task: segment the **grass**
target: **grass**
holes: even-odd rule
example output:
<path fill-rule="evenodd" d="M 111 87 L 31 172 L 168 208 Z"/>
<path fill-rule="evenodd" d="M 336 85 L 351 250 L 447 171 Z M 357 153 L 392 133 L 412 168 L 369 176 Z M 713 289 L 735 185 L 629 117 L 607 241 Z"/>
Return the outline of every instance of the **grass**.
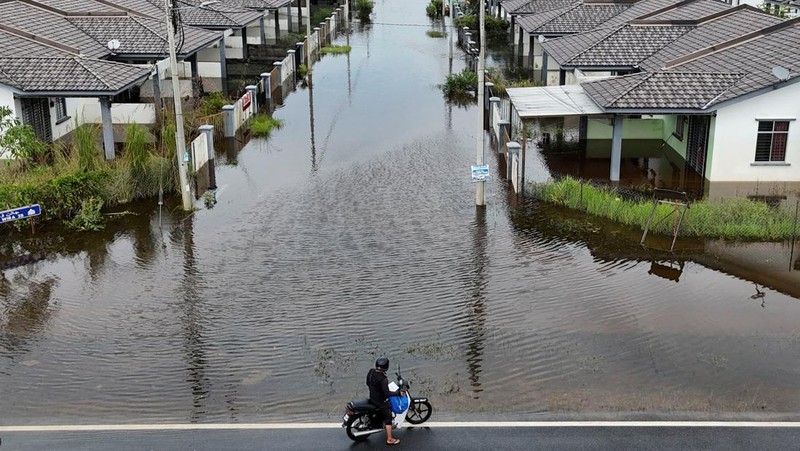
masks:
<path fill-rule="evenodd" d="M 703 201 L 693 202 L 687 211 L 679 232 L 681 236 L 743 240 L 777 241 L 791 238 L 794 231 L 794 217 L 780 208 L 772 207 L 765 203 L 742 198 L 733 198 L 715 202 Z M 643 230 L 652 209 L 653 201 L 634 201 L 621 198 L 617 193 L 610 189 L 597 187 L 570 177 L 558 181 L 537 185 L 534 190 L 537 198 L 548 203 L 582 211 Z M 670 235 L 678 213 L 671 205 L 659 204 L 650 228 L 652 233 Z"/>
<path fill-rule="evenodd" d="M 444 32 L 435 30 L 429 30 L 426 32 L 427 36 L 434 38 L 443 38 L 447 36 L 448 35 Z"/>
<path fill-rule="evenodd" d="M 321 48 L 321 54 L 345 54 L 350 52 L 352 48 L 348 45 L 332 45 L 326 46 Z"/>
<path fill-rule="evenodd" d="M 259 114 L 253 118 L 250 124 L 250 131 L 254 136 L 263 137 L 269 137 L 273 129 L 278 129 L 283 126 L 283 122 L 280 120 L 264 114 Z"/>

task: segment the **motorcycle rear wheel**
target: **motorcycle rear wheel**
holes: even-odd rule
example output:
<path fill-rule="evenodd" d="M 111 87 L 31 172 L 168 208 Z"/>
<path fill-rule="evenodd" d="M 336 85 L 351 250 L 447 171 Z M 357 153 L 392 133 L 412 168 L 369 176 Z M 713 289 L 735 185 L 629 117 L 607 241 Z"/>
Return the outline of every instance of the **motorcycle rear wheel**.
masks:
<path fill-rule="evenodd" d="M 409 408 L 408 412 L 405 420 L 409 423 L 414 425 L 423 423 L 429 419 L 432 413 L 432 408 L 431 404 L 427 401 L 414 401 Z"/>
<path fill-rule="evenodd" d="M 346 427 L 346 433 L 351 440 L 358 442 L 366 440 L 369 435 L 364 435 L 358 436 L 354 435 L 354 432 L 365 431 L 371 429 L 369 417 L 367 414 L 355 414 L 348 419 Z"/>

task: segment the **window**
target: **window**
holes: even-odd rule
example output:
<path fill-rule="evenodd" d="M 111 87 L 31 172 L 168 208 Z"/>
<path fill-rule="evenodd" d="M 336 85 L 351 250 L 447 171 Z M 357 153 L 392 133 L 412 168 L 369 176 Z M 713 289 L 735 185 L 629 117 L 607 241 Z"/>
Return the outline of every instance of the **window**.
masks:
<path fill-rule="evenodd" d="M 675 129 L 672 134 L 679 140 L 682 141 L 683 139 L 684 127 L 688 119 L 686 115 L 677 115 L 676 118 Z"/>
<path fill-rule="evenodd" d="M 785 161 L 789 125 L 789 121 L 759 121 L 755 157 L 755 162 L 781 162 Z"/>
<path fill-rule="evenodd" d="M 65 98 L 61 97 L 53 99 L 56 115 L 56 122 L 57 124 L 66 120 L 70 117 L 67 114 Z"/>

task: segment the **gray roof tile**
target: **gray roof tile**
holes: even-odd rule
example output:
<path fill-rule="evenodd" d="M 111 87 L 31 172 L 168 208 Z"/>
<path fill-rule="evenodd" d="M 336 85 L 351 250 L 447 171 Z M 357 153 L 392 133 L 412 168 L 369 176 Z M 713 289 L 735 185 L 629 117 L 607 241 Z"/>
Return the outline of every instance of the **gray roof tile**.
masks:
<path fill-rule="evenodd" d="M 626 25 L 601 37 L 593 44 L 568 58 L 562 60 L 556 59 L 560 65 L 568 67 L 631 67 L 636 66 L 642 61 L 685 34 L 693 28 L 689 26 L 634 25 Z M 551 47 L 558 47 L 560 38 L 549 42 L 544 42 L 545 50 Z M 593 35 L 600 35 L 596 31 Z"/>
<path fill-rule="evenodd" d="M 650 20 L 666 21 L 687 20 L 695 20 L 699 18 L 705 17 L 730 9 L 731 5 L 722 2 L 718 0 L 697 0 L 689 2 L 681 2 L 665 9 L 654 14 L 650 14 L 645 17 L 640 16 L 639 18 Z"/>
<path fill-rule="evenodd" d="M 600 4 L 592 3 L 581 3 L 569 7 L 543 13 L 519 17 L 518 22 L 525 31 L 531 34 L 560 35 L 576 33 L 592 30 L 630 8 L 631 4 L 624 4 L 604 3 Z"/>
<path fill-rule="evenodd" d="M 120 10 L 106 4 L 92 0 L 34 0 L 36 3 L 51 7 L 67 13 L 84 13 L 88 12 L 95 13 L 107 13 L 120 12 Z"/>
<path fill-rule="evenodd" d="M 128 55 L 150 55 L 163 57 L 168 55 L 166 28 L 164 21 L 134 16 L 125 16 L 121 17 L 75 17 L 69 19 L 72 23 L 99 42 L 106 43 L 116 38 L 120 43 L 120 47 L 116 52 L 119 58 Z M 180 55 L 190 55 L 205 47 L 210 43 L 221 38 L 221 33 L 193 27 L 183 26 L 184 40 Z"/>
<path fill-rule="evenodd" d="M 580 3 L 580 0 L 514 0 L 509 2 L 503 2 L 502 4 L 506 11 L 514 15 L 519 15 L 537 13 L 549 11 L 562 8 Z"/>
<path fill-rule="evenodd" d="M 65 17 L 19 1 L 0 3 L 0 16 L 4 25 L 52 40 L 77 49 L 85 56 L 99 58 L 105 57 L 110 54 L 107 48 L 84 33 L 70 22 Z"/>
<path fill-rule="evenodd" d="M 115 94 L 146 78 L 150 72 L 148 68 L 101 60 L 66 56 L 59 57 L 32 57 L 0 58 L 0 82 L 11 86 L 24 92 L 35 93 L 84 93 L 88 95 Z"/>
<path fill-rule="evenodd" d="M 683 55 L 727 41 L 733 37 L 741 35 L 743 31 L 756 30 L 783 22 L 782 19 L 749 6 L 742 5 L 731 9 L 729 13 L 706 22 L 702 22 L 695 28 L 640 63 L 640 67 L 644 70 L 653 71 L 662 67 L 665 62 L 679 57 Z"/>
<path fill-rule="evenodd" d="M 32 40 L 7 31 L 0 30 L 0 57 L 22 57 L 45 56 L 63 56 L 67 53 L 62 49 L 56 48 L 48 44 Z"/>

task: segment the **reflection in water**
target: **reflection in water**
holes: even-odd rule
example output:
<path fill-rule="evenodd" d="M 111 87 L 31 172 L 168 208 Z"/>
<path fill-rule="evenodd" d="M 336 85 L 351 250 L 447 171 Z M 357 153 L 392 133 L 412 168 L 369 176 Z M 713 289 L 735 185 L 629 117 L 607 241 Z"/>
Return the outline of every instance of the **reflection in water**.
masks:
<path fill-rule="evenodd" d="M 184 340 L 184 348 L 188 374 L 187 381 L 190 385 L 192 397 L 192 405 L 191 422 L 202 420 L 209 412 L 205 402 L 209 393 L 211 384 L 209 379 L 206 375 L 207 360 L 204 346 L 202 322 L 203 315 L 199 308 L 201 298 L 198 292 L 198 286 L 200 278 L 195 257 L 193 224 L 195 219 L 194 215 L 190 215 L 172 230 L 172 242 L 178 244 L 183 243 L 184 258 L 183 269 L 183 277 L 181 281 L 181 291 L 183 295 L 183 302 L 181 306 L 183 312 L 182 323 Z"/>
<path fill-rule="evenodd" d="M 472 392 L 472 396 L 476 399 L 480 398 L 480 394 L 483 390 L 481 386 L 480 377 L 482 369 L 483 353 L 485 345 L 486 325 L 485 291 L 487 283 L 485 272 L 489 262 L 486 250 L 487 242 L 486 209 L 478 207 L 476 211 L 473 236 L 473 245 L 471 257 L 472 268 L 470 272 L 472 276 L 469 291 L 471 298 L 467 304 L 466 316 L 467 332 L 467 362 Z"/>
<path fill-rule="evenodd" d="M 48 277 L 40 281 L 34 280 L 35 270 L 27 275 L 17 274 L 13 277 L 13 282 L 8 280 L 4 273 L 0 273 L 0 302 L 2 302 L 2 321 L 2 335 L 0 335 L 0 346 L 13 355 L 17 355 L 28 351 L 27 346 L 28 342 L 37 337 L 43 330 L 46 324 L 52 315 L 51 297 L 57 281 L 56 277 Z"/>
<path fill-rule="evenodd" d="M 318 168 L 317 165 L 316 151 L 315 136 L 314 107 L 313 98 L 313 77 L 310 70 L 307 74 L 308 95 L 309 101 L 310 132 L 311 156 L 311 172 L 315 174 Z"/>
<path fill-rule="evenodd" d="M 754 284 L 756 293 L 750 296 L 750 299 L 757 300 L 761 299 L 761 307 L 765 309 L 765 298 L 766 294 L 765 292 L 760 290 L 758 284 Z"/>

